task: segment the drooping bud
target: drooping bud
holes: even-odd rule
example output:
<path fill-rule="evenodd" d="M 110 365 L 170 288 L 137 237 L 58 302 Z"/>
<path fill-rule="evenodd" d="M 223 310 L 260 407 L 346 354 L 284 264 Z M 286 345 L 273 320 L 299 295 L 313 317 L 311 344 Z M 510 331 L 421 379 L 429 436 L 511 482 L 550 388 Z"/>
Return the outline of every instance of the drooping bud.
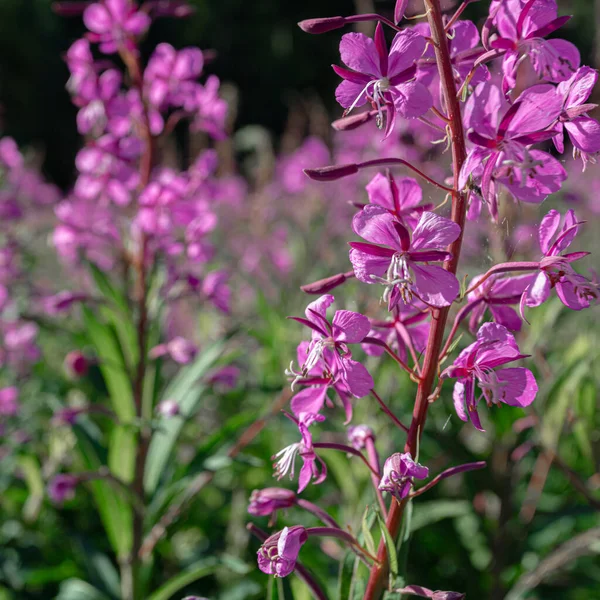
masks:
<path fill-rule="evenodd" d="M 334 17 L 309 19 L 298 22 L 298 25 L 304 32 L 312 34 L 319 34 L 324 33 L 341 28 L 346 24 L 346 18 L 339 16 Z"/>
<path fill-rule="evenodd" d="M 395 5 L 394 14 L 394 21 L 397 25 L 403 17 L 406 10 L 408 4 L 408 0 L 397 0 Z"/>
<path fill-rule="evenodd" d="M 383 470 L 383 475 L 379 487 L 380 490 L 389 492 L 400 500 L 408 495 L 414 478 L 421 479 L 425 479 L 428 475 L 428 468 L 414 462 L 410 453 L 395 453 L 388 458 L 385 462 Z"/>
<path fill-rule="evenodd" d="M 367 111 L 343 117 L 332 122 L 332 127 L 338 131 L 346 131 L 353 130 L 361 126 L 374 119 L 378 114 L 377 109 L 372 111 Z"/>
<path fill-rule="evenodd" d="M 305 169 L 304 172 L 310 179 L 323 182 L 332 181 L 351 175 L 356 174 L 359 170 L 358 164 L 347 164 L 345 165 L 334 165 L 313 169 Z"/>
<path fill-rule="evenodd" d="M 280 577 L 284 577 L 290 574 L 294 570 L 300 549 L 306 541 L 308 537 L 305 527 L 299 526 L 292 527 L 286 527 L 281 531 L 269 537 L 263 544 L 257 552 L 258 558 L 258 566 L 262 572 Z"/>
<path fill-rule="evenodd" d="M 89 367 L 89 359 L 80 351 L 76 350 L 68 353 L 64 361 L 64 368 L 70 378 L 77 379 L 83 377 L 87 374 Z"/>
<path fill-rule="evenodd" d="M 250 502 L 248 508 L 248 513 L 254 516 L 269 516 L 277 510 L 288 508 L 292 506 L 296 503 L 296 493 L 289 489 L 272 487 L 259 490 L 254 490 L 250 497 Z"/>
<path fill-rule="evenodd" d="M 347 280 L 355 276 L 353 270 L 345 273 L 341 273 L 301 286 L 302 291 L 308 294 L 322 294 L 326 293 L 342 284 Z"/>
<path fill-rule="evenodd" d="M 463 600 L 467 597 L 463 593 L 448 591 L 439 591 L 441 590 L 433 591 L 420 585 L 410 585 L 394 591 L 403 594 L 409 594 L 431 599 L 432 600 Z"/>
<path fill-rule="evenodd" d="M 78 479 L 76 476 L 68 474 L 57 474 L 49 483 L 47 489 L 48 495 L 54 504 L 63 504 L 65 501 L 73 499 L 75 495 L 75 489 L 78 483 Z"/>
<path fill-rule="evenodd" d="M 347 433 L 348 439 L 353 448 L 357 450 L 361 450 L 365 448 L 367 439 L 375 440 L 375 435 L 372 429 L 366 425 L 359 425 L 355 426 L 348 427 Z"/>

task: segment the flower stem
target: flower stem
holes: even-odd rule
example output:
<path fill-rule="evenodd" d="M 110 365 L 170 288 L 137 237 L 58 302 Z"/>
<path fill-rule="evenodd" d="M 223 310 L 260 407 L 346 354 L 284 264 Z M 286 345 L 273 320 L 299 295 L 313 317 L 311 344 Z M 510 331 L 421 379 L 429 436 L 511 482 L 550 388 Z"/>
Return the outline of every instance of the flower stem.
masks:
<path fill-rule="evenodd" d="M 452 145 L 453 176 L 452 203 L 451 219 L 461 227 L 461 235 L 448 247 L 453 256 L 444 265 L 445 269 L 454 274 L 456 273 L 461 250 L 467 205 L 466 193 L 460 191 L 459 182 L 459 172 L 466 158 L 466 150 L 460 104 L 457 97 L 452 66 L 441 8 L 439 0 L 424 0 L 432 37 L 435 42 L 434 48 L 446 113 L 449 119 L 450 138 Z M 430 331 L 413 411 L 413 416 L 407 437 L 405 451 L 416 457 L 419 441 L 426 422 L 429 397 L 433 389 L 439 365 L 439 356 L 442 346 L 449 307 L 433 311 Z M 385 543 L 380 542 L 378 553 L 378 563 L 372 567 L 364 598 L 366 600 L 374 600 L 381 597 L 387 577 L 388 567 L 388 555 Z M 402 515 L 406 500 L 401 503 L 393 499 L 386 521 L 386 525 L 394 541 L 398 537 L 402 520 Z"/>
<path fill-rule="evenodd" d="M 343 444 L 323 442 L 313 443 L 313 448 L 329 449 L 333 449 L 337 450 L 359 457 L 374 475 L 379 478 L 380 476 L 378 472 L 371 465 L 368 459 L 359 451 L 349 446 Z"/>
<path fill-rule="evenodd" d="M 384 402 L 374 389 L 372 389 L 371 392 L 379 404 L 382 409 L 391 420 L 401 429 L 408 434 L 409 429 L 398 419 Z"/>
<path fill-rule="evenodd" d="M 411 499 L 419 496 L 435 486 L 442 480 L 446 478 L 462 472 L 481 469 L 485 468 L 487 463 L 483 461 L 473 463 L 469 463 L 450 468 L 441 473 L 424 486 L 413 492 L 410 496 Z"/>

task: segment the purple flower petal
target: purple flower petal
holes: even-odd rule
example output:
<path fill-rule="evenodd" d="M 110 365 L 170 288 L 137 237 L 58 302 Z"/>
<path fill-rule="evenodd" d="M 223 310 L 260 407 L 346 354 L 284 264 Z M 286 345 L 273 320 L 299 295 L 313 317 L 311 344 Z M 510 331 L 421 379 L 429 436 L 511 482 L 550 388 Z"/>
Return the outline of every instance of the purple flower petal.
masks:
<path fill-rule="evenodd" d="M 574 146 L 584 152 L 589 153 L 595 153 L 600 151 L 600 124 L 596 121 L 588 117 L 582 116 L 576 118 L 571 121 L 564 123 L 564 125 Z"/>
<path fill-rule="evenodd" d="M 406 29 L 396 34 L 391 45 L 390 49 L 388 69 L 388 75 L 390 78 L 410 68 L 422 55 L 426 46 L 426 42 L 425 38 L 415 31 L 409 29 Z"/>
<path fill-rule="evenodd" d="M 499 400 L 509 405 L 523 407 L 529 406 L 535 399 L 538 389 L 537 384 L 532 372 L 525 368 L 517 367 L 515 368 L 507 368 L 500 370 L 496 373 L 497 379 L 501 386 Z"/>
<path fill-rule="evenodd" d="M 429 249 L 444 249 L 459 237 L 461 231 L 460 226 L 449 219 L 440 216 L 435 213 L 426 211 L 422 215 L 414 231 L 411 248 L 412 250 Z"/>
<path fill-rule="evenodd" d="M 550 248 L 552 239 L 556 233 L 560 224 L 561 216 L 557 210 L 551 209 L 543 218 L 540 224 L 538 234 L 540 247 L 543 253 L 547 254 Z"/>
<path fill-rule="evenodd" d="M 379 57 L 373 40 L 361 33 L 347 33 L 342 36 L 339 48 L 342 61 L 350 68 L 358 72 L 370 75 L 374 78 L 378 79 L 382 77 L 379 65 Z"/>
<path fill-rule="evenodd" d="M 359 343 L 368 333 L 370 329 L 370 322 L 368 318 L 362 314 L 346 310 L 338 310 L 335 314 L 332 321 L 334 328 L 334 340 L 349 343 Z"/>
<path fill-rule="evenodd" d="M 374 386 L 373 379 L 365 367 L 360 363 L 348 358 L 342 358 L 342 362 L 343 368 L 342 373 L 344 380 L 348 386 L 349 391 L 357 398 L 361 398 L 369 394 Z"/>
<path fill-rule="evenodd" d="M 415 277 L 414 290 L 420 299 L 427 304 L 436 307 L 440 307 L 449 306 L 459 294 L 460 288 L 459 283 L 455 276 L 441 267 L 433 265 L 419 265 L 412 263 L 411 266 Z"/>

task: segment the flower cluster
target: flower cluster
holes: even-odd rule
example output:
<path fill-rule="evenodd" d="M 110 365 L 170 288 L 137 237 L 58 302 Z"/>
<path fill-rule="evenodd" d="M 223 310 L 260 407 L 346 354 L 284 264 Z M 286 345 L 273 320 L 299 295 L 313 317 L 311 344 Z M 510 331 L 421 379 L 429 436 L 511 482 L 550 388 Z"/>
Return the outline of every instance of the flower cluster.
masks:
<path fill-rule="evenodd" d="M 316 168 L 307 155 L 304 170 L 309 179 L 347 190 L 358 180 L 365 183 L 366 194 L 350 204 L 359 210 L 352 217 L 351 230 L 361 240 L 349 240 L 351 269 L 302 287 L 307 294 L 326 294 L 307 306 L 306 318 L 292 318 L 312 330 L 311 339 L 298 346 L 298 369 L 292 364 L 286 373 L 292 380 L 293 395 L 289 417 L 299 427 L 301 440 L 277 453 L 276 476 L 293 473 L 297 454 L 303 459 L 298 492 L 326 478 L 326 465 L 315 452 L 324 447 L 358 457 L 368 466 L 378 504 L 393 537 L 398 535 L 399 516 L 407 501 L 422 494 L 443 478 L 485 465 L 480 463 L 451 467 L 414 492 L 414 480 L 429 478 L 429 469 L 416 462 L 429 404 L 444 396 L 444 381 L 454 379 L 453 404 L 459 419 L 484 432 L 479 412 L 481 399 L 490 407 L 501 404 L 526 409 L 535 399 L 539 388 L 532 370 L 515 364 L 526 359 L 512 332 L 525 332 L 525 309 L 542 305 L 554 287 L 563 305 L 574 310 L 586 309 L 599 299 L 599 284 L 575 271 L 572 265 L 589 254 L 583 251 L 567 252 L 582 224 L 571 209 L 563 216 L 552 208 L 538 224 L 529 223 L 501 241 L 508 258 L 469 280 L 457 276 L 461 253 L 482 253 L 476 241 L 507 214 L 504 197 L 536 206 L 563 187 L 568 171 L 550 152 L 550 140 L 559 154 L 565 151 L 565 131 L 585 168 L 600 150 L 600 125 L 588 115 L 596 106 L 587 102 L 598 75 L 580 63 L 579 53 L 571 43 L 549 36 L 567 23 L 569 17 L 559 17 L 555 0 L 493 0 L 481 33 L 473 22 L 460 20 L 467 1 L 445 22 L 438 1 L 426 2 L 428 22 L 399 26 L 408 2 L 397 0 L 393 22 L 377 14 L 311 19 L 299 23 L 304 31 L 315 34 L 326 33 L 360 21 L 377 21 L 373 39 L 361 33 L 342 34 L 339 49 L 343 66 L 332 66 L 341 79 L 334 96 L 345 112 L 335 123 L 337 164 Z M 348 428 L 348 444 L 315 441 L 308 427 L 323 422 L 336 401 L 345 409 L 345 426 L 351 422 L 353 398 L 373 397 L 393 424 L 407 436 L 404 452 L 395 452 L 380 465 L 373 429 L 365 423 Z M 359 343 L 369 362 L 388 354 L 418 385 L 411 426 L 405 426 L 376 391 L 377 385 L 351 345 Z M 380 297 L 389 314 L 377 315 L 338 310 L 329 322 L 326 312 L 335 299 L 327 293 L 351 279 L 384 289 Z M 289 536 L 289 528 L 268 538 L 259 551 L 259 567 L 280 577 L 295 568 L 301 578 L 305 569 L 296 560 L 306 529 L 295 526 L 297 540 L 288 548 L 278 544 Z M 303 507 L 335 531 L 341 531 L 326 512 L 294 495 L 254 492 L 249 511 L 253 516 L 273 515 L 277 507 Z M 400 166 L 446 194 L 437 205 L 423 200 L 423 190 L 415 178 L 391 173 Z M 516 246 L 523 255 L 533 250 L 521 247 L 528 234 L 537 229 L 542 256 L 511 261 Z M 458 343 L 457 334 L 464 321 L 476 339 L 442 367 Z M 426 163 L 426 152 L 435 153 L 452 147 L 452 175 L 449 179 L 441 151 L 439 165 Z M 464 597 L 462 593 L 433 591 L 421 586 L 406 586 L 403 591 L 427 597 Z M 380 588 L 383 569 L 372 569 L 368 595 Z M 380 142 L 367 142 L 372 121 L 384 134 Z M 362 176 L 371 168 L 383 169 L 366 181 Z M 454 315 L 454 324 L 446 336 L 447 315 Z M 389 46 L 384 27 L 395 30 Z M 480 217 L 484 204 L 492 219 Z M 452 205 L 450 215 L 442 208 L 449 199 Z M 348 542 L 354 552 L 361 545 L 355 540 Z M 382 492 L 393 496 L 387 507 Z M 531 71 L 520 80 L 527 62 Z M 290 177 L 295 190 L 304 187 Z M 259 508 L 264 493 L 266 509 Z"/>

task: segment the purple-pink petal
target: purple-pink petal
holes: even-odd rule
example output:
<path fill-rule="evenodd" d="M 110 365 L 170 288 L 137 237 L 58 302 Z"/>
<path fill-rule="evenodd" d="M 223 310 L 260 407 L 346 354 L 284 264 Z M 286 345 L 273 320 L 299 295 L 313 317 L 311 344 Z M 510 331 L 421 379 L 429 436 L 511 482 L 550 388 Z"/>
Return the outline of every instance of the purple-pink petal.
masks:
<path fill-rule="evenodd" d="M 512 406 L 526 407 L 530 405 L 535 399 L 538 389 L 537 383 L 533 374 L 529 369 L 518 367 L 513 368 L 506 368 L 496 372 L 496 376 L 500 386 L 500 391 L 498 400 Z"/>
<path fill-rule="evenodd" d="M 373 40 L 361 33 L 347 33 L 342 36 L 339 48 L 342 61 L 350 68 L 357 72 L 370 75 L 377 79 L 381 77 L 379 62 L 379 57 Z"/>
<path fill-rule="evenodd" d="M 359 343 L 368 333 L 370 329 L 370 322 L 368 318 L 362 314 L 346 310 L 337 310 L 332 321 L 334 328 L 334 340 L 349 343 Z"/>
<path fill-rule="evenodd" d="M 460 288 L 459 282 L 453 274 L 439 266 L 431 265 L 420 265 L 412 263 L 411 266 L 415 279 L 414 286 L 414 291 L 422 301 L 431 306 L 438 307 L 449 306 L 459 294 Z"/>
<path fill-rule="evenodd" d="M 449 219 L 440 216 L 435 213 L 426 211 L 422 214 L 418 224 L 414 229 L 411 248 L 412 250 L 429 249 L 444 249 L 458 238 L 461 231 L 460 226 Z"/>

